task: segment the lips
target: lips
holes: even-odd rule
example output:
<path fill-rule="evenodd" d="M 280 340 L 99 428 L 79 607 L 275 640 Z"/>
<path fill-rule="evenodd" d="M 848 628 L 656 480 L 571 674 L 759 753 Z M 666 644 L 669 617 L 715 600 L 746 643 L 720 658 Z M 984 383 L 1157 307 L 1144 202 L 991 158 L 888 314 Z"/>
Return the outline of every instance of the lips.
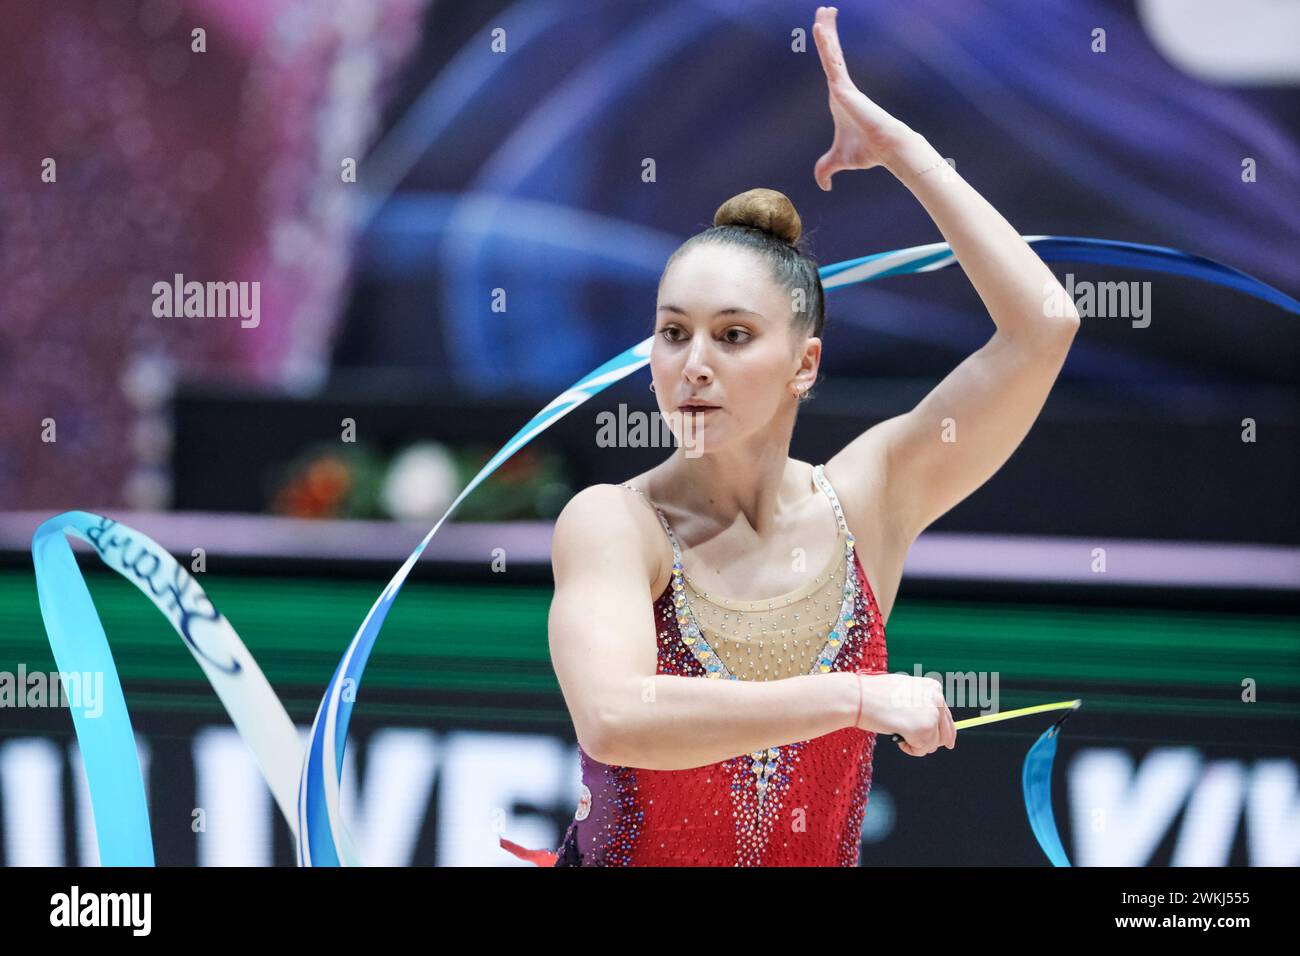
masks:
<path fill-rule="evenodd" d="M 702 413 L 715 410 L 718 410 L 718 406 L 695 404 L 679 405 L 679 411 L 686 413 Z"/>

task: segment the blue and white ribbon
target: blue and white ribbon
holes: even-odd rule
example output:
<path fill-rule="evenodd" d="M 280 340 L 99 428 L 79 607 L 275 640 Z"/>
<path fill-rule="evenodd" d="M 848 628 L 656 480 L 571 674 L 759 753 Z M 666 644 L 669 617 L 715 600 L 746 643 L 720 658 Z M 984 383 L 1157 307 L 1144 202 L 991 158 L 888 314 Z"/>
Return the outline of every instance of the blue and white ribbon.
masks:
<path fill-rule="evenodd" d="M 208 678 L 255 757 L 295 838 L 300 865 L 359 865 L 360 859 L 343 822 L 340 806 L 340 784 L 348 725 L 364 668 L 390 608 L 416 561 L 455 508 L 512 455 L 585 401 L 648 364 L 653 335 L 592 371 L 549 403 L 500 449 L 457 497 L 383 589 L 344 653 L 317 710 L 305 755 L 285 709 L 229 622 L 218 612 L 192 577 L 151 539 L 108 518 L 80 511 L 65 512 L 44 522 L 34 534 L 32 549 L 42 616 L 57 665 L 64 672 L 102 672 L 105 676 L 104 712 L 93 718 L 74 707 L 73 716 L 90 790 L 101 862 L 105 865 L 152 865 L 153 851 L 144 789 L 127 708 L 107 639 L 65 534 L 72 533 L 89 541 L 102 561 L 131 580 L 168 618 Z M 1232 288 L 1300 315 L 1300 302 L 1237 269 L 1174 249 L 1087 238 L 1031 236 L 1023 238 L 1045 260 L 1067 260 L 1143 268 L 1199 279 Z M 827 266 L 819 270 L 826 290 L 887 277 L 934 271 L 957 263 L 946 242 L 872 255 Z M 1037 839 L 1054 865 L 1068 865 L 1051 812 L 1050 776 L 1059 721 L 1030 749 L 1023 777 L 1027 811 Z"/>
<path fill-rule="evenodd" d="M 302 747 L 293 723 L 248 649 L 190 574 L 153 540 L 107 517 L 73 510 L 46 520 L 34 532 L 32 548 L 40 610 L 59 672 L 104 674 L 103 712 L 90 715 L 83 706 L 71 708 L 85 768 L 102 865 L 154 865 L 153 850 L 144 787 L 129 715 L 108 641 L 67 536 L 70 532 L 90 543 L 101 560 L 140 589 L 169 620 L 208 678 L 251 751 L 292 831 L 297 834 L 294 809 Z"/>

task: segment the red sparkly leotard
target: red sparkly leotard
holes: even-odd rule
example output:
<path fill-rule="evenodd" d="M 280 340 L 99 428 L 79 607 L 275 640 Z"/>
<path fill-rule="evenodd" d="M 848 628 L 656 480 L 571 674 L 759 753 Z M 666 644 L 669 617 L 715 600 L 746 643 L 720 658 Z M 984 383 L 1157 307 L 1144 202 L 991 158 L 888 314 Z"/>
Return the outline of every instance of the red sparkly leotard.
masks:
<path fill-rule="evenodd" d="M 696 768 L 666 771 L 609 765 L 596 761 L 579 747 L 582 781 L 580 804 L 557 852 L 527 850 L 502 838 L 501 846 L 540 865 L 625 866 L 857 866 L 861 828 L 871 783 L 875 733 L 846 728 L 815 738 L 773 747 Z M 800 673 L 852 672 L 860 668 L 882 673 L 887 669 L 885 627 L 834 491 L 819 464 L 813 477 L 834 508 L 844 549 L 815 581 L 789 594 L 761 602 L 739 602 L 710 597 L 695 586 L 682 564 L 680 546 L 661 509 L 654 507 L 675 551 L 672 580 L 654 606 L 658 637 L 656 674 L 726 679 L 775 679 Z M 759 624 L 783 619 L 767 640 L 752 631 L 728 638 L 726 630 L 742 631 L 741 621 L 756 614 Z M 830 616 L 816 613 L 819 594 Z"/>

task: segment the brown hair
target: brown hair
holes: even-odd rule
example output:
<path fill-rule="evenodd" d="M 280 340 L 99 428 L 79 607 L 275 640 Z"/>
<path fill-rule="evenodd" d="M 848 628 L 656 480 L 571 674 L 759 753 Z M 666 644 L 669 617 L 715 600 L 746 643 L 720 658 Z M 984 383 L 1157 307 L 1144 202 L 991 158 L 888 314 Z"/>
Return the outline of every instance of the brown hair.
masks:
<path fill-rule="evenodd" d="M 755 188 L 734 196 L 722 204 L 714 214 L 712 226 L 687 239 L 667 260 L 660 281 L 674 260 L 690 247 L 703 242 L 721 243 L 751 249 L 762 257 L 770 266 L 773 280 L 793 295 L 795 289 L 803 290 L 803 312 L 792 311 L 792 321 L 810 336 L 821 337 L 825 321 L 824 294 L 817 263 L 800 240 L 802 232 L 801 219 L 792 202 L 781 192 L 766 188 Z"/>

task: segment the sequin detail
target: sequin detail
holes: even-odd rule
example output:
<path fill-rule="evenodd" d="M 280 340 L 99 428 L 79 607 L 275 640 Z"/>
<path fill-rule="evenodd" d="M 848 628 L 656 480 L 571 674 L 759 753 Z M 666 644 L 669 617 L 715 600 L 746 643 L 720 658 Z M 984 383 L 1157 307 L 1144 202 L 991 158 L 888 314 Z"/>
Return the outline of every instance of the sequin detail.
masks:
<path fill-rule="evenodd" d="M 570 824 L 558 854 L 557 865 L 801 866 L 858 865 L 861 827 L 870 790 L 875 734 L 847 728 L 817 738 L 764 749 L 698 768 L 662 771 L 613 766 L 597 762 L 580 749 L 583 783 L 591 795 L 589 815 Z M 842 599 L 831 626 L 804 672 L 813 674 L 868 669 L 887 671 L 885 628 L 837 498 L 819 464 L 813 476 L 832 504 L 844 541 Z M 675 551 L 672 580 L 654 604 L 657 635 L 657 673 L 718 679 L 740 679 L 717 652 L 697 619 L 678 542 L 662 511 L 655 508 Z M 806 594 L 787 606 L 804 609 L 810 596 Z"/>

